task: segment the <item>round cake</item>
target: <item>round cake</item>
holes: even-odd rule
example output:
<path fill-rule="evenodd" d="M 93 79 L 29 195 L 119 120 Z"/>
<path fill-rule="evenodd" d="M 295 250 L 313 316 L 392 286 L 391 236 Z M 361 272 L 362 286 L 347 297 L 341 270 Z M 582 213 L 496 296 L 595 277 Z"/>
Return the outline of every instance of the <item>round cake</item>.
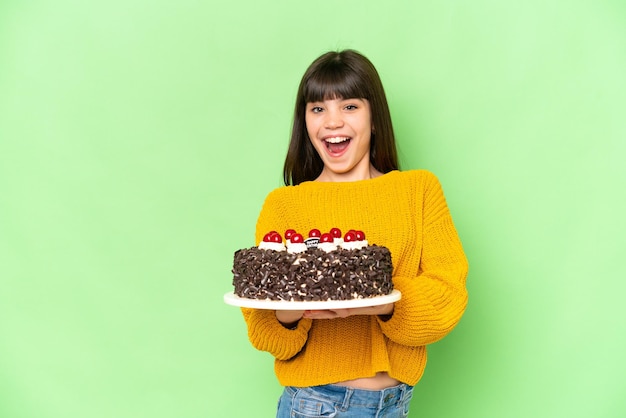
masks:
<path fill-rule="evenodd" d="M 233 278 L 234 294 L 240 297 L 251 299 L 297 301 L 352 300 L 387 295 L 393 291 L 391 253 L 385 246 L 369 245 L 362 231 L 351 230 L 342 237 L 340 229 L 334 228 L 329 232 L 322 235 L 317 229 L 311 230 L 307 239 L 293 230 L 285 231 L 285 244 L 281 235 L 275 231 L 268 232 L 259 246 L 239 250 L 234 253 Z"/>

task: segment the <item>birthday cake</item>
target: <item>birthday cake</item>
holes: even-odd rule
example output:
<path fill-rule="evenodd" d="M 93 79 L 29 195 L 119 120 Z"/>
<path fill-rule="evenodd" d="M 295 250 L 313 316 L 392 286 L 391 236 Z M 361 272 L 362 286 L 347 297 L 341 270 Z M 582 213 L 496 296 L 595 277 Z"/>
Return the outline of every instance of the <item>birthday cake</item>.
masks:
<path fill-rule="evenodd" d="M 333 228 L 328 232 L 323 234 L 317 229 L 310 230 L 306 239 L 295 230 L 289 229 L 284 233 L 285 241 L 277 231 L 267 232 L 259 246 L 237 250 L 234 255 L 233 272 L 234 295 L 244 298 L 266 300 L 305 301 L 349 300 L 388 295 L 393 291 L 391 253 L 385 246 L 369 245 L 362 231 L 350 230 L 344 236 L 338 228 Z"/>

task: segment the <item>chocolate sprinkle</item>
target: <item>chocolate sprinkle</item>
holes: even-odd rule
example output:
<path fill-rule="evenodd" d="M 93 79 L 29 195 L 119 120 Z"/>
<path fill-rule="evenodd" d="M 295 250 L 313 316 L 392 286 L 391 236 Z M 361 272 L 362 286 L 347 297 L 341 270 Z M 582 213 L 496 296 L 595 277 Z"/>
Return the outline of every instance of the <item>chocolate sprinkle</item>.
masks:
<path fill-rule="evenodd" d="M 353 250 L 339 249 L 328 253 L 318 248 L 309 248 L 304 253 L 292 254 L 285 251 L 263 250 L 256 247 L 238 250 L 234 253 L 233 274 L 234 293 L 238 296 L 253 299 L 261 299 L 295 301 L 315 301 L 360 299 L 390 294 L 393 290 L 391 254 L 386 247 L 372 245 L 361 249 Z"/>

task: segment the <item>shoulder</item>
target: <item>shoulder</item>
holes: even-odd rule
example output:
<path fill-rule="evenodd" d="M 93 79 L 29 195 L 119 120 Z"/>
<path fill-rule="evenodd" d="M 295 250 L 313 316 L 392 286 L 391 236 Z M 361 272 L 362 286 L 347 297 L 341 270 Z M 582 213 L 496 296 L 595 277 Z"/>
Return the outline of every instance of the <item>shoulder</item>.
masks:
<path fill-rule="evenodd" d="M 282 186 L 272 190 L 267 194 L 266 199 L 267 200 L 279 199 L 291 196 L 296 195 L 301 192 L 302 188 L 301 185 L 292 186 L 294 185 L 290 185 L 286 186 Z"/>
<path fill-rule="evenodd" d="M 290 186 L 283 186 L 272 190 L 266 195 L 266 200 L 269 199 L 277 197 L 275 196 L 280 196 L 285 193 Z"/>
<path fill-rule="evenodd" d="M 293 186 L 282 186 L 275 189 L 269 192 L 266 196 L 264 203 L 264 207 L 274 207 L 280 206 L 287 205 L 291 202 L 298 199 L 302 192 L 300 186 Z"/>
<path fill-rule="evenodd" d="M 411 169 L 413 170 L 399 171 L 398 173 L 403 176 L 409 177 L 420 180 L 423 180 L 435 178 L 437 177 L 430 171 L 425 169 Z"/>
<path fill-rule="evenodd" d="M 393 181 L 407 182 L 416 187 L 423 186 L 427 188 L 433 185 L 439 185 L 439 181 L 436 175 L 428 170 L 422 169 L 416 169 L 412 170 L 391 172 L 396 174 L 389 178 Z"/>
<path fill-rule="evenodd" d="M 274 189 L 267 194 L 265 198 L 264 204 L 267 204 L 274 201 L 279 200 L 287 193 L 287 188 L 290 186 L 283 186 L 275 189 Z"/>

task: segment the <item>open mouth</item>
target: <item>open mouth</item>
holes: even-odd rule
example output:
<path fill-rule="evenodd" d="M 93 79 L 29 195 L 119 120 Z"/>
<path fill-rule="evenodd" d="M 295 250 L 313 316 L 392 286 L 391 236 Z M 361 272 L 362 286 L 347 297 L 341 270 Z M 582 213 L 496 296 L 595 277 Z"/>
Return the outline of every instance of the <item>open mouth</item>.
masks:
<path fill-rule="evenodd" d="M 327 148 L 331 154 L 338 154 L 344 151 L 349 145 L 351 141 L 351 137 L 333 137 L 329 138 L 325 138 L 324 142 Z"/>

